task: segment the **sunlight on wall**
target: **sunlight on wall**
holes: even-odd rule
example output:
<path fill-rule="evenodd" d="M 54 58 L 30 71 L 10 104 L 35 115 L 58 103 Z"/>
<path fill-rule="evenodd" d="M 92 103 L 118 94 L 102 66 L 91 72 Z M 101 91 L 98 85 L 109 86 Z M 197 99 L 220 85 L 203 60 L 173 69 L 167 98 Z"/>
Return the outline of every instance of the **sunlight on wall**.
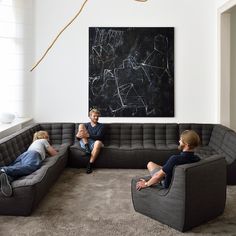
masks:
<path fill-rule="evenodd" d="M 23 75 L 24 52 L 23 50 L 24 36 L 23 32 L 24 28 L 24 13 L 23 4 L 17 3 L 16 4 L 16 0 L 4 0 L 0 2 L 0 66 L 0 112 L 11 112 L 18 116 L 22 116 L 23 110 L 23 86 L 24 88 Z"/>

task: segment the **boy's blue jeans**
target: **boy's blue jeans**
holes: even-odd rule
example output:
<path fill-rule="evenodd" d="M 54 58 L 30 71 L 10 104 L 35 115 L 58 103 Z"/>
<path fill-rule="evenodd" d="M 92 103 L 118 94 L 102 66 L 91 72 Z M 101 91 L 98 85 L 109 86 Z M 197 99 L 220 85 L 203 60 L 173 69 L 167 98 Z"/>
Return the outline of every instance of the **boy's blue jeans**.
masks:
<path fill-rule="evenodd" d="M 41 161 L 41 156 L 38 152 L 34 151 L 26 151 L 18 157 L 17 158 L 15 161 L 8 166 L 1 167 L 0 169 L 3 169 L 7 175 L 14 178 L 23 176 L 28 175 L 40 168 L 42 160 Z"/>

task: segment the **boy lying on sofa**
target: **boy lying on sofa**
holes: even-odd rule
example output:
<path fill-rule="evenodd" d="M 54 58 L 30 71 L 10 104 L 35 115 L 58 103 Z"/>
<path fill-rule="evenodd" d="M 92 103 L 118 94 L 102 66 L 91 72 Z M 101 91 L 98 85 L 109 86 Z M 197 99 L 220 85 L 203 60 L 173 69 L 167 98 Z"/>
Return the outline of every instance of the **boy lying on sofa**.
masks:
<path fill-rule="evenodd" d="M 12 195 L 12 188 L 10 182 L 14 181 L 13 180 L 22 176 L 28 175 L 40 168 L 42 162 L 46 157 L 46 153 L 50 156 L 54 156 L 58 153 L 57 152 L 49 143 L 49 136 L 47 132 L 45 131 L 39 131 L 34 134 L 32 143 L 29 147 L 27 151 L 23 153 L 12 163 L 8 166 L 2 166 L 0 170 L 0 176 L 1 192 L 2 192 L 4 196 L 9 197 Z"/>

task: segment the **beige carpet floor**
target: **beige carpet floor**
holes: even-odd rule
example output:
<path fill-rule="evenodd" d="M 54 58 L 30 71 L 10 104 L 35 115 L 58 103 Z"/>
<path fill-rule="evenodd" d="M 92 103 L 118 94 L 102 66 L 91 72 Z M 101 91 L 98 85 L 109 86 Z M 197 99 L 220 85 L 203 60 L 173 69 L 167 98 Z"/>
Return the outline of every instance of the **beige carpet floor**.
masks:
<path fill-rule="evenodd" d="M 0 216 L 0 236 L 55 236 L 60 235 L 77 236 L 112 236 L 116 235 L 133 236 L 137 235 L 142 236 L 149 236 L 160 235 L 164 236 L 177 235 L 195 236 L 206 235 L 214 235 L 231 236 L 236 235 L 236 186 L 228 186 L 226 207 L 223 215 L 214 220 L 193 229 L 183 234 L 169 227 L 140 214 L 134 211 L 132 204 L 130 190 L 130 180 L 135 176 L 139 176 L 148 175 L 146 170 L 96 169 L 91 175 L 85 174 L 85 169 L 72 169 L 66 168 L 58 180 L 31 216 L 27 217 Z"/>

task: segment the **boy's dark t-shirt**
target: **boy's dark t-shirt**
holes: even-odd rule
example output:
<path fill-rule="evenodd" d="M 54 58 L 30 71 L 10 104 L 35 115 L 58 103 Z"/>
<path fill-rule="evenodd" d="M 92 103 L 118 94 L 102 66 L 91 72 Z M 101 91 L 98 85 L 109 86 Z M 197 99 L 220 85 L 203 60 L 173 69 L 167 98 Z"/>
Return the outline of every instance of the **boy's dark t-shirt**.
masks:
<path fill-rule="evenodd" d="M 190 152 L 184 151 L 186 152 L 181 152 L 180 155 L 174 155 L 170 157 L 166 163 L 162 168 L 166 175 L 164 181 L 164 187 L 167 188 L 168 188 L 171 182 L 173 170 L 175 166 L 183 164 L 193 163 L 199 161 L 200 159 L 196 154 L 195 156 L 194 152 Z"/>
<path fill-rule="evenodd" d="M 97 140 L 102 140 L 104 135 L 104 125 L 98 122 L 94 127 L 92 126 L 90 122 L 86 123 L 85 122 L 85 126 L 87 130 L 88 131 L 90 136 L 89 138 L 90 138 L 96 141 Z"/>

